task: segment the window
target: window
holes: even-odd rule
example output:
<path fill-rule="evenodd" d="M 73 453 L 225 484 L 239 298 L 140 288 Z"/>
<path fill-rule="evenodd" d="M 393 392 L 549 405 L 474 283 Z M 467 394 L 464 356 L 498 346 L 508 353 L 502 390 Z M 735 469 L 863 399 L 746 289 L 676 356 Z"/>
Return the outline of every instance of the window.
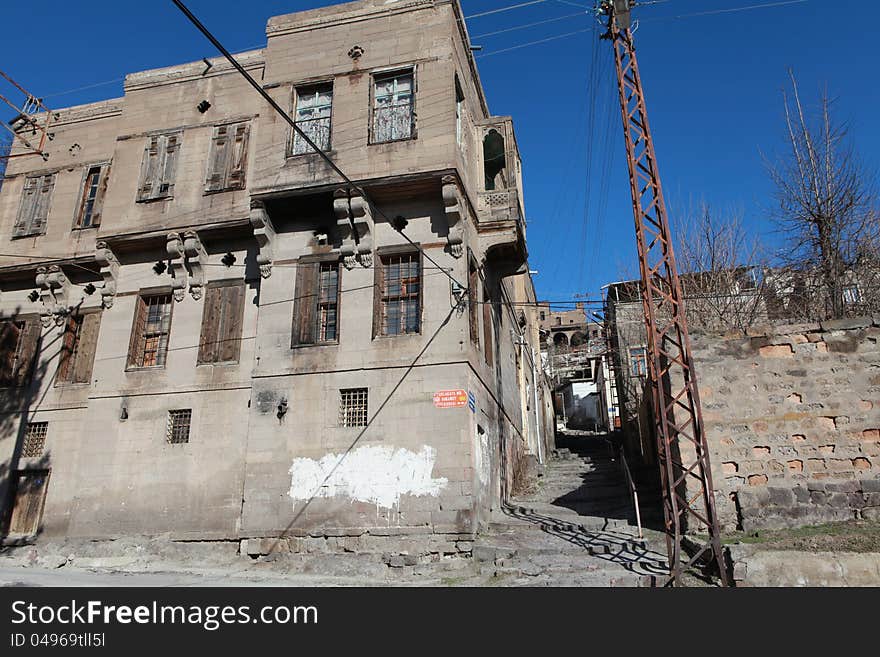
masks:
<path fill-rule="evenodd" d="M 167 426 L 166 429 L 166 441 L 170 444 L 181 444 L 189 442 L 192 412 L 191 409 L 168 410 Z"/>
<path fill-rule="evenodd" d="M 33 422 L 28 423 L 22 446 L 21 456 L 30 458 L 43 456 L 48 427 L 48 422 Z"/>
<path fill-rule="evenodd" d="M 464 114 L 464 96 L 457 77 L 456 75 L 455 82 L 456 106 L 456 143 L 460 146 L 462 146 L 463 114 Z"/>
<path fill-rule="evenodd" d="M 850 285 L 843 288 L 843 299 L 845 304 L 850 305 L 855 305 L 862 302 L 862 295 L 858 285 Z"/>
<path fill-rule="evenodd" d="M 412 138 L 414 134 L 413 87 L 414 80 L 412 71 L 407 71 L 376 76 L 374 80 L 375 87 L 374 98 L 372 143 L 378 143 L 387 142 Z"/>
<path fill-rule="evenodd" d="M 295 92 L 295 123 L 320 149 L 327 150 L 330 146 L 332 104 L 333 88 L 331 83 L 321 85 L 299 88 Z M 294 129 L 288 149 L 288 156 L 315 152 Z"/>
<path fill-rule="evenodd" d="M 245 281 L 224 281 L 210 284 L 206 290 L 197 362 L 201 364 L 238 362 L 240 353 L 245 291 Z"/>
<path fill-rule="evenodd" d="M 205 188 L 206 193 L 241 189 L 245 189 L 245 183 L 248 149 L 249 123 L 237 123 L 214 127 L 211 150 Z"/>
<path fill-rule="evenodd" d="M 55 174 L 48 174 L 25 179 L 22 197 L 18 215 L 13 228 L 13 237 L 40 235 L 46 232 L 47 217 L 55 182 Z"/>
<path fill-rule="evenodd" d="M 540 319 L 541 321 L 545 321 L 546 319 L 546 315 L 545 311 L 541 311 L 540 314 Z"/>
<path fill-rule="evenodd" d="M 70 383 L 90 383 L 101 318 L 101 313 L 95 312 L 82 315 L 70 315 L 67 320 L 62 341 L 61 354 L 56 380 L 56 384 Z"/>
<path fill-rule="evenodd" d="M 647 374 L 647 356 L 646 347 L 630 347 L 630 372 L 632 377 L 645 377 Z"/>
<path fill-rule="evenodd" d="M 170 293 L 143 295 L 138 297 L 128 356 L 128 368 L 157 367 L 164 367 L 167 352 L 172 310 L 172 297 Z"/>
<path fill-rule="evenodd" d="M 87 171 L 84 179 L 79 203 L 75 220 L 75 228 L 88 228 L 100 226 L 103 201 L 106 190 L 109 173 L 109 165 L 97 165 L 90 167 Z"/>
<path fill-rule="evenodd" d="M 38 318 L 30 318 L 23 320 L 0 320 L 0 386 L 22 386 L 29 383 L 32 365 L 38 350 L 41 328 Z"/>
<path fill-rule="evenodd" d="M 180 144 L 180 133 L 160 135 L 150 137 L 144 155 L 137 198 L 138 202 L 167 198 L 173 196 L 176 165 Z"/>
<path fill-rule="evenodd" d="M 375 297 L 379 303 L 379 307 L 374 309 L 374 322 L 378 322 L 378 327 L 374 326 L 374 334 L 384 336 L 419 333 L 421 328 L 421 275 L 420 254 L 415 253 L 380 256 L 381 266 L 375 268 L 377 280 L 376 287 L 379 293 Z"/>
<path fill-rule="evenodd" d="M 292 333 L 292 346 L 334 343 L 338 342 L 339 298 L 341 280 L 338 260 L 328 261 L 315 261 L 301 260 L 297 265 L 297 275 L 294 299 L 294 309 Z"/>
<path fill-rule="evenodd" d="M 468 286 L 469 331 L 471 341 L 475 346 L 479 347 L 479 334 L 478 293 L 477 295 L 479 277 L 476 263 L 473 257 L 469 253 Z"/>
<path fill-rule="evenodd" d="M 368 392 L 366 388 L 357 388 L 353 389 L 346 389 L 340 390 L 339 425 L 343 427 L 363 427 L 367 426 L 368 416 Z"/>

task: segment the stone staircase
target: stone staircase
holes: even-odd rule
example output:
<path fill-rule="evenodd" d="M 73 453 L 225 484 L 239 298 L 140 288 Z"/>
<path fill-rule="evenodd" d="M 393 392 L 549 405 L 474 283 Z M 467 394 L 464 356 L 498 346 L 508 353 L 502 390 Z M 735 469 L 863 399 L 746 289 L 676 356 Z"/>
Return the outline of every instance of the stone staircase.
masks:
<path fill-rule="evenodd" d="M 536 486 L 516 496 L 507 507 L 495 515 L 488 531 L 474 545 L 474 558 L 486 568 L 495 569 L 496 576 L 514 578 L 513 583 L 571 586 L 638 586 L 649 575 L 661 575 L 666 572 L 662 534 L 646 530 L 647 540 L 639 538 L 631 495 L 624 475 L 604 436 L 568 432 L 557 439 L 558 448 L 553 452 Z M 652 520 L 651 508 L 642 502 L 642 518 Z M 649 490 L 645 490 L 646 500 L 655 505 Z"/>

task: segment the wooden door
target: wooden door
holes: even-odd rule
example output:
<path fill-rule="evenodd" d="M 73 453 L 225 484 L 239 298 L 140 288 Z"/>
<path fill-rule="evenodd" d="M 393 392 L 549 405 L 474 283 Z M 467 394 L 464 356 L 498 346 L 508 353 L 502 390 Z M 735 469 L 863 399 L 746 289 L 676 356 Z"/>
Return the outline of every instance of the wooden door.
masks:
<path fill-rule="evenodd" d="M 9 534 L 20 535 L 31 535 L 36 534 L 40 523 L 44 504 L 49 476 L 49 471 L 20 471 L 14 474 L 14 500 L 10 522 Z"/>

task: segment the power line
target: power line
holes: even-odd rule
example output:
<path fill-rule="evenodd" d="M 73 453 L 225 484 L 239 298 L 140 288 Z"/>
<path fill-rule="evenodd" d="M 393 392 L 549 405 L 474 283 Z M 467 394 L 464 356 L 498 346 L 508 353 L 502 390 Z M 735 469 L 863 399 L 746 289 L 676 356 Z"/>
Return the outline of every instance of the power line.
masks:
<path fill-rule="evenodd" d="M 245 69 L 241 65 L 188 8 L 179 0 L 171 0 L 193 24 L 221 53 L 247 81 L 294 130 L 331 168 L 344 181 L 349 185 L 349 193 L 356 191 L 367 201 L 374 210 L 392 226 L 396 224 L 384 212 L 369 199 L 364 190 L 357 186 L 335 163 L 326 153 L 315 144 L 312 140 Z M 408 237 L 400 227 L 397 232 L 420 252 L 429 262 L 442 269 L 438 263 L 419 246 Z M 466 288 L 447 271 L 447 275 L 454 284 L 463 289 Z"/>
<path fill-rule="evenodd" d="M 667 20 L 675 20 L 692 17 L 698 17 L 740 12 L 759 9 L 788 6 L 798 4 L 803 4 L 811 0 L 784 0 L 786 1 L 757 4 L 725 9 L 709 10 L 705 11 L 672 16 L 656 17 L 640 20 L 639 22 L 653 22 Z"/>
<path fill-rule="evenodd" d="M 531 0 L 531 1 L 514 5 L 504 7 L 466 16 L 465 19 L 472 19 L 509 11 L 533 5 L 541 4 L 549 0 Z"/>

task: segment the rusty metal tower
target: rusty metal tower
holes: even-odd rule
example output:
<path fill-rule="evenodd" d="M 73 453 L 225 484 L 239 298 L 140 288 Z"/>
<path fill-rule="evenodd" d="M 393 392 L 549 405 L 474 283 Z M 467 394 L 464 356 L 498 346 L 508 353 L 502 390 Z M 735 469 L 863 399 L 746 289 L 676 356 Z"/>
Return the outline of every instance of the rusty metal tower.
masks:
<path fill-rule="evenodd" d="M 11 86 L 12 92 L 9 96 L 21 94 L 22 99 L 16 102 L 6 95 L 0 93 L 0 100 L 17 113 L 9 122 L 4 121 L 0 123 L 12 136 L 11 150 L 5 154 L 0 154 L 0 159 L 7 159 L 30 155 L 40 155 L 44 160 L 48 159 L 48 155 L 44 149 L 47 141 L 53 139 L 53 135 L 50 131 L 51 122 L 59 117 L 44 105 L 41 99 L 37 98 L 31 94 L 7 74 L 0 69 L 0 78 Z"/>
<path fill-rule="evenodd" d="M 658 449 L 670 576 L 666 584 L 681 585 L 683 572 L 695 564 L 708 562 L 726 587 L 728 579 L 721 548 L 708 451 L 680 281 L 676 266 L 671 235 L 633 40 L 633 32 L 630 9 L 637 4 L 629 0 L 603 0 L 596 5 L 598 14 L 607 18 L 608 32 L 601 37 L 613 45 L 628 164 L 641 278 L 641 294 L 648 348 L 648 385 Z"/>

